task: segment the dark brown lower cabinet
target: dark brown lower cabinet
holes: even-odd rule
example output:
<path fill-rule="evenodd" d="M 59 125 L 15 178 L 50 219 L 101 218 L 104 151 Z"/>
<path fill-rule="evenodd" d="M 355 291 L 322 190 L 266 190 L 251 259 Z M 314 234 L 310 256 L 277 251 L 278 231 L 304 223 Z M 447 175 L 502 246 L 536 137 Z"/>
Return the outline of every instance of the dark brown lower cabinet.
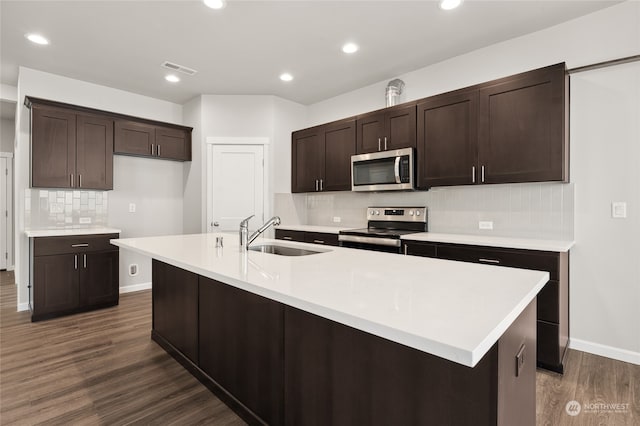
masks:
<path fill-rule="evenodd" d="M 276 229 L 275 238 L 284 240 L 311 243 L 324 245 L 337 246 L 339 245 L 338 234 L 319 232 L 312 232 L 288 230 Z"/>
<path fill-rule="evenodd" d="M 244 404 L 250 410 L 266 422 L 274 425 L 283 424 L 283 329 L 284 312 L 282 304 L 273 301 L 204 277 L 200 277 L 199 318 L 199 352 L 200 368 L 221 386 Z"/>
<path fill-rule="evenodd" d="M 539 367 L 560 373 L 564 371 L 563 361 L 568 346 L 569 334 L 569 253 L 476 246 L 470 246 L 454 244 L 407 241 L 404 245 L 405 254 L 427 257 L 434 257 L 443 259 L 545 271 L 549 272 L 550 280 L 540 292 L 537 298 L 537 363 Z"/>
<path fill-rule="evenodd" d="M 154 260 L 153 265 L 153 325 L 152 338 L 250 424 L 291 425 L 344 425 L 435 424 L 512 425 L 533 426 L 535 422 L 535 300 L 530 304 L 473 369 L 352 328 L 231 286 Z M 183 350 L 192 350 L 196 346 L 199 355 L 196 359 Z"/>
<path fill-rule="evenodd" d="M 152 266 L 152 273 L 153 289 L 152 293 L 153 313 L 153 329 L 178 350 L 196 364 L 198 363 L 198 275 L 153 259 Z"/>
<path fill-rule="evenodd" d="M 63 237 L 45 237 L 32 239 L 31 251 L 33 270 L 30 289 L 31 293 L 32 321 L 37 321 L 59 316 L 116 305 L 119 300 L 119 253 L 118 248 L 109 244 L 109 239 L 118 238 L 117 234 Z"/>

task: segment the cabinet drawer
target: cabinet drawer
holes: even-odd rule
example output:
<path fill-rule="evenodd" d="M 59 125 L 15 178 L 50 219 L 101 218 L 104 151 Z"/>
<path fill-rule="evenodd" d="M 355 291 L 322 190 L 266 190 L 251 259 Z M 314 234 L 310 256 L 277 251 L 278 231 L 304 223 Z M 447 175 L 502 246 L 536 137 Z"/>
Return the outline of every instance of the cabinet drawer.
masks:
<path fill-rule="evenodd" d="M 436 244 L 409 242 L 405 244 L 405 254 L 410 255 L 435 258 L 436 257 Z"/>
<path fill-rule="evenodd" d="M 338 234 L 324 233 L 305 232 L 305 242 L 317 244 L 320 244 L 334 246 L 339 246 L 338 239 Z"/>
<path fill-rule="evenodd" d="M 110 244 L 108 240 L 119 238 L 119 234 L 97 234 L 95 235 L 61 236 L 53 237 L 42 237 L 34 239 L 34 246 L 33 255 L 36 256 L 61 254 L 70 253 L 77 253 L 101 251 L 114 250 L 118 250 L 118 248 Z"/>
<path fill-rule="evenodd" d="M 549 272 L 551 280 L 558 280 L 559 276 L 559 257 L 557 253 L 511 249 L 498 249 L 475 246 L 461 246 L 444 244 L 438 246 L 437 252 L 438 258 L 488 264 L 511 267 L 544 271 Z"/>
<path fill-rule="evenodd" d="M 559 325 L 538 320 L 537 323 L 537 362 L 550 366 L 558 366 L 561 362 L 561 351 L 559 337 Z"/>
<path fill-rule="evenodd" d="M 550 280 L 540 292 L 537 297 L 537 319 L 559 324 L 559 282 L 555 280 Z"/>
<path fill-rule="evenodd" d="M 276 229 L 275 234 L 276 239 L 286 240 L 290 241 L 305 242 L 305 232 L 301 231 L 287 230 L 280 229 Z"/>

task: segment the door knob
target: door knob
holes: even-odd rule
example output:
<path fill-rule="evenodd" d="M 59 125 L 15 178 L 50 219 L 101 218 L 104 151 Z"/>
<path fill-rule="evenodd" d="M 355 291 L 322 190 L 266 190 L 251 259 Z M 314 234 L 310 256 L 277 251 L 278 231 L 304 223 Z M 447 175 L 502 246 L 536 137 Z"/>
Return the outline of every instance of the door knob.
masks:
<path fill-rule="evenodd" d="M 213 221 L 212 226 L 217 227 L 219 226 L 219 222 L 214 222 Z"/>

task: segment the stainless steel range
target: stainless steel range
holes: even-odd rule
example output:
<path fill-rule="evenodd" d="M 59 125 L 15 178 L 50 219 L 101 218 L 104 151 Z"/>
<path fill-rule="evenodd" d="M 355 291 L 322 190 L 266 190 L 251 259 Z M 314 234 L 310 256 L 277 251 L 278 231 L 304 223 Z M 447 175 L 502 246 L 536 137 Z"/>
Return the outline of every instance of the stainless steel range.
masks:
<path fill-rule="evenodd" d="M 401 236 L 413 233 L 424 232 L 428 231 L 427 212 L 427 207 L 368 207 L 367 212 L 368 227 L 366 228 L 340 231 L 338 238 L 340 246 L 354 248 L 388 252 L 401 253 L 402 247 Z"/>

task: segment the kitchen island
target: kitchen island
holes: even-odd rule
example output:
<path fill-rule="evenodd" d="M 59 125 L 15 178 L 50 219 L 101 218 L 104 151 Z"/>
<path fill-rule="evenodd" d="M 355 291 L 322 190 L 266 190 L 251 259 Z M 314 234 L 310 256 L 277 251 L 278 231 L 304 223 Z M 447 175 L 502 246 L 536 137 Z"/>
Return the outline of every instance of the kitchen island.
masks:
<path fill-rule="evenodd" d="M 319 251 L 306 256 L 284 256 L 253 251 L 240 252 L 237 235 L 226 234 L 223 248 L 215 248 L 217 233 L 113 240 L 113 244 L 153 257 L 153 338 L 250 423 L 289 424 L 535 424 L 535 296 L 549 279 L 549 273 L 333 247 L 329 248 L 264 239 L 258 240 L 253 245 L 274 244 Z"/>

